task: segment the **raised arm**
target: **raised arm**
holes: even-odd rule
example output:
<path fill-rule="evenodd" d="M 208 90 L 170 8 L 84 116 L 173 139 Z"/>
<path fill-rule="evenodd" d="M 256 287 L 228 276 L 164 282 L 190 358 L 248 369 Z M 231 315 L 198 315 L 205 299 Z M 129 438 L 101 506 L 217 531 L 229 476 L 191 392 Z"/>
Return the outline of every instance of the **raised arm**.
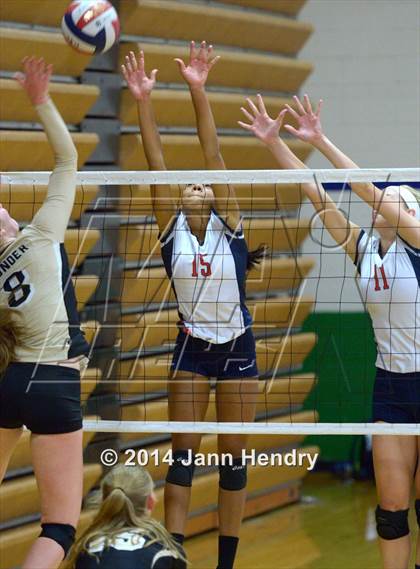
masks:
<path fill-rule="evenodd" d="M 205 88 L 208 75 L 211 69 L 220 58 L 212 56 L 213 50 L 211 45 L 207 47 L 206 42 L 202 42 L 200 48 L 196 50 L 195 43 L 191 41 L 190 48 L 190 60 L 187 67 L 182 59 L 174 59 L 178 64 L 182 76 L 189 86 L 196 117 L 198 134 L 205 162 L 206 168 L 212 170 L 221 170 L 226 168 L 220 149 L 216 126 L 211 108 Z M 214 185 L 213 189 L 216 202 L 216 209 L 231 228 L 235 229 L 240 223 L 240 213 L 234 187 L 230 185 Z"/>
<path fill-rule="evenodd" d="M 151 102 L 151 94 L 156 82 L 157 69 L 153 69 L 149 78 L 145 71 L 144 52 L 140 51 L 138 57 L 132 52 L 125 59 L 125 65 L 122 65 L 122 73 L 133 96 L 137 103 L 139 123 L 144 150 L 148 164 L 150 170 L 162 171 L 166 169 L 161 142 Z M 176 208 L 171 193 L 169 185 L 151 186 L 151 194 L 153 210 L 159 227 L 160 233 L 164 232 L 173 217 Z"/>
<path fill-rule="evenodd" d="M 330 141 L 320 128 L 319 111 L 323 101 L 319 101 L 318 112 L 313 111 L 308 95 L 304 94 L 303 103 L 295 96 L 297 111 L 288 106 L 288 110 L 298 122 L 300 128 L 296 129 L 290 125 L 285 125 L 285 129 L 302 140 L 309 142 L 323 154 L 337 169 L 356 169 L 360 167 L 355 163 Z M 353 191 L 370 206 L 381 213 L 391 226 L 395 227 L 402 238 L 416 248 L 420 248 L 420 221 L 400 207 L 400 202 L 389 198 L 372 183 L 350 182 Z"/>
<path fill-rule="evenodd" d="M 49 181 L 47 195 L 45 201 L 32 220 L 31 225 L 42 231 L 55 241 L 63 242 L 65 233 L 74 203 L 76 185 L 77 163 L 77 152 L 71 137 L 63 120 L 49 96 L 48 90 L 50 77 L 52 72 L 52 66 L 45 64 L 44 60 L 28 57 L 23 60 L 23 73 L 18 73 L 15 77 L 20 86 L 25 90 L 40 119 L 55 157 L 55 166 Z"/>
<path fill-rule="evenodd" d="M 258 94 L 256 106 L 251 99 L 247 99 L 249 110 L 243 107 L 241 109 L 249 123 L 239 121 L 240 126 L 251 132 L 264 143 L 266 147 L 270 150 L 280 167 L 284 169 L 306 169 L 305 164 L 296 156 L 279 136 L 279 131 L 282 125 L 287 108 L 280 112 L 276 119 L 271 118 L 267 113 L 262 96 Z M 354 261 L 356 254 L 357 240 L 360 233 L 360 228 L 354 224 L 348 221 L 322 186 L 315 183 L 303 183 L 302 188 L 306 195 L 313 205 L 324 225 L 334 239 Z"/>

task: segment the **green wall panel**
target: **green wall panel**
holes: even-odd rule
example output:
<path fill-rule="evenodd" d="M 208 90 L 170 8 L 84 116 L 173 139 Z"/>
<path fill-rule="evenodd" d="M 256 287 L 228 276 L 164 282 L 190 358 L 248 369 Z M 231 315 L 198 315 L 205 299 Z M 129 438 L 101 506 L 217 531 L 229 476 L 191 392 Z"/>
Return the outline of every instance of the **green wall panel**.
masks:
<path fill-rule="evenodd" d="M 310 315 L 304 323 L 303 330 L 314 332 L 318 335 L 317 345 L 305 361 L 304 371 L 315 371 L 318 377 L 317 385 L 305 402 L 305 408 L 318 410 L 320 422 L 359 422 L 370 421 L 372 390 L 375 373 L 376 350 L 370 318 L 367 313 L 323 313 L 315 312 Z M 318 444 L 321 448 L 321 461 L 346 461 L 352 459 L 352 449 L 356 441 L 354 436 L 310 436 L 306 442 Z"/>

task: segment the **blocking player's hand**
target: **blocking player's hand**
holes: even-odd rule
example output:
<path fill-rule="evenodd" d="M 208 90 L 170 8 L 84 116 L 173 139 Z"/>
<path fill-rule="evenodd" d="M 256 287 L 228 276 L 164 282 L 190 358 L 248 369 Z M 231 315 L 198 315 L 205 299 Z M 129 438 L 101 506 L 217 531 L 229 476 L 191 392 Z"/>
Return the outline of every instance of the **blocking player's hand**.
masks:
<path fill-rule="evenodd" d="M 251 132 L 265 144 L 269 144 L 275 141 L 279 136 L 279 131 L 282 125 L 287 109 L 282 110 L 276 118 L 270 117 L 266 109 L 263 99 L 261 95 L 257 95 L 257 105 L 249 98 L 247 98 L 248 108 L 241 107 L 241 111 L 249 121 L 249 124 L 238 120 L 238 124 L 243 128 Z"/>
<path fill-rule="evenodd" d="M 313 110 L 311 103 L 307 94 L 305 94 L 303 100 L 303 104 L 297 96 L 294 96 L 297 110 L 294 109 L 288 105 L 286 105 L 287 110 L 296 120 L 297 124 L 297 128 L 286 124 L 284 127 L 287 131 L 303 141 L 314 144 L 322 138 L 323 134 L 320 117 L 323 100 L 320 100 L 316 111 Z"/>
<path fill-rule="evenodd" d="M 48 100 L 49 96 L 48 92 L 50 79 L 53 69 L 52 65 L 45 63 L 44 59 L 32 57 L 26 57 L 22 60 L 23 72 L 19 72 L 15 74 L 15 79 L 26 92 L 30 100 L 33 105 L 39 105 L 44 103 Z"/>
<path fill-rule="evenodd" d="M 181 75 L 191 88 L 203 87 L 206 83 L 210 71 L 220 58 L 220 56 L 213 56 L 213 46 L 211 45 L 207 46 L 205 41 L 201 42 L 200 48 L 196 48 L 194 40 L 190 44 L 190 56 L 188 65 L 186 65 L 182 59 L 176 58 L 175 60 L 178 64 Z"/>
<path fill-rule="evenodd" d="M 144 53 L 141 49 L 137 57 L 132 50 L 125 58 L 125 64 L 121 65 L 123 75 L 132 94 L 136 100 L 143 101 L 148 99 L 155 85 L 156 81 L 157 69 L 152 70 L 149 78 L 147 75 L 145 69 L 145 64 Z"/>

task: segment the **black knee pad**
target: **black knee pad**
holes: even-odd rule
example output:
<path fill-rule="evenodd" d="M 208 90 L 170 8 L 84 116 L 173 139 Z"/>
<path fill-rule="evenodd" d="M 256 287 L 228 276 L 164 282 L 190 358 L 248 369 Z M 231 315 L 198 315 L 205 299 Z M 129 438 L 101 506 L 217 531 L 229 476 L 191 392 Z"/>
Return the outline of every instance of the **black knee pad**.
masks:
<path fill-rule="evenodd" d="M 377 506 L 375 514 L 376 518 L 377 532 L 380 537 L 386 540 L 392 540 L 401 538 L 409 534 L 408 515 L 408 510 L 390 511 L 382 509 L 380 506 Z"/>
<path fill-rule="evenodd" d="M 172 484 L 187 487 L 191 487 L 195 469 L 194 460 L 194 455 L 192 455 L 192 462 L 190 465 L 189 456 L 189 451 L 185 450 L 178 450 L 173 453 L 173 463 L 169 466 L 166 478 L 166 481 Z M 184 465 L 183 461 L 188 462 Z"/>
<path fill-rule="evenodd" d="M 232 461 L 232 465 L 223 465 L 219 466 L 219 485 L 221 489 L 232 491 L 241 490 L 246 487 L 247 481 L 247 465 L 242 463 L 242 458 L 234 458 Z"/>
<path fill-rule="evenodd" d="M 420 499 L 416 499 L 415 502 L 415 510 L 416 514 L 417 522 L 420 528 Z"/>
<path fill-rule="evenodd" d="M 64 549 L 65 557 L 72 546 L 75 540 L 75 536 L 76 530 L 73 526 L 68 524 L 48 523 L 41 523 L 42 531 L 39 537 L 45 537 L 55 541 Z"/>

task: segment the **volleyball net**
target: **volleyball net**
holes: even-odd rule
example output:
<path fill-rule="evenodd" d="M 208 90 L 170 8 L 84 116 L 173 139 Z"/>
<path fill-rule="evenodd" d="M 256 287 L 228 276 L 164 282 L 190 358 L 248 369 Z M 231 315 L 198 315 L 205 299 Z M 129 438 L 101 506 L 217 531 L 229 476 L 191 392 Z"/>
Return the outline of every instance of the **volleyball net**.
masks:
<path fill-rule="evenodd" d="M 311 314 L 327 309 L 340 314 L 364 311 L 362 296 L 357 298 L 357 269 L 348 261 L 342 247 L 333 242 L 311 206 L 306 205 L 302 184 L 311 183 L 332 191 L 334 200 L 346 217 L 371 232 L 370 211 L 349 190 L 349 182 L 373 182 L 380 186 L 406 184 L 419 188 L 420 168 L 319 170 L 251 170 L 146 172 L 134 171 L 78 172 L 76 200 L 65 243 L 71 264 L 82 325 L 92 346 L 91 362 L 82 379 L 86 431 L 154 434 L 171 433 L 291 435 L 420 434 L 420 424 L 370 423 L 371 394 L 374 377 L 375 349 L 369 322 L 365 319 L 358 328 L 344 334 L 341 328 L 320 346 L 317 330 L 305 326 Z M 209 395 L 186 381 L 184 390 L 178 391 L 177 400 L 193 408 L 193 420 L 168 421 L 168 382 L 179 317 L 175 295 L 161 260 L 157 226 L 154 220 L 149 185 L 170 185 L 174 201 L 179 205 L 183 188 L 189 184 L 234 184 L 243 217 L 243 227 L 249 250 L 265 247 L 265 258 L 247 275 L 247 304 L 253 319 L 259 377 L 257 388 L 250 380 L 241 380 L 241 388 L 226 379 L 224 389 L 218 390 L 216 380 L 211 378 Z M 22 224 L 28 223 L 44 199 L 50 172 L 5 172 L 0 175 L 3 205 Z M 330 397 L 320 370 L 329 358 L 336 369 L 329 372 L 335 377 Z M 218 411 L 221 406 L 231 406 L 234 421 L 220 420 Z M 247 407 L 256 403 L 256 421 L 246 420 Z M 348 338 L 353 333 L 354 345 L 337 345 L 337 338 Z M 203 414 L 203 397 L 210 399 L 207 411 Z"/>

